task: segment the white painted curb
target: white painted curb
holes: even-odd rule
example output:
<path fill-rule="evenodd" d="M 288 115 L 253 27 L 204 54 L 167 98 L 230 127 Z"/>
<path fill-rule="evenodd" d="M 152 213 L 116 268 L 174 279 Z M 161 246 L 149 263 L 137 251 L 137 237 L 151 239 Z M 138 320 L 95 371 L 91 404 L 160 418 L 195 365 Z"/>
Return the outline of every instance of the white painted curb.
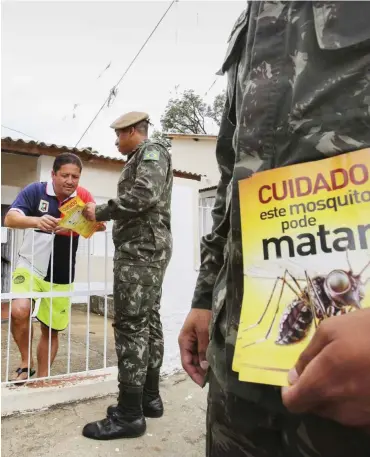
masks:
<path fill-rule="evenodd" d="M 75 375 L 47 381 L 44 386 L 39 386 L 37 382 L 31 382 L 23 386 L 18 387 L 14 386 L 2 386 L 1 393 L 1 416 L 4 417 L 19 413 L 28 413 L 37 410 L 46 409 L 56 405 L 74 402 L 118 393 L 117 367 L 104 369 L 92 371 L 86 374 Z"/>

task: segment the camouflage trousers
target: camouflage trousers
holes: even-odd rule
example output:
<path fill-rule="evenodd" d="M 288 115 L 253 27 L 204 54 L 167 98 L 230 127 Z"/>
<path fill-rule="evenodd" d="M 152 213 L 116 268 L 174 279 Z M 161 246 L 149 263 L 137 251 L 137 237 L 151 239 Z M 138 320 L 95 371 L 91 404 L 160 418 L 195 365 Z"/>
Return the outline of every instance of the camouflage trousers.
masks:
<path fill-rule="evenodd" d="M 155 266 L 147 265 L 143 266 L 129 265 L 116 261 L 114 265 L 114 321 L 113 325 L 114 329 L 116 350 L 118 361 L 118 381 L 126 386 L 139 387 L 144 386 L 146 375 L 148 369 L 158 369 L 162 366 L 164 346 L 162 326 L 159 313 L 163 278 L 168 262 L 157 262 Z"/>
<path fill-rule="evenodd" d="M 207 421 L 207 457 L 370 457 L 370 435 L 356 429 L 348 428 L 334 422 L 310 415 L 302 416 L 287 414 L 276 415 L 262 408 L 257 404 L 249 402 L 234 395 L 223 392 L 213 374 L 211 372 L 209 382 Z"/>

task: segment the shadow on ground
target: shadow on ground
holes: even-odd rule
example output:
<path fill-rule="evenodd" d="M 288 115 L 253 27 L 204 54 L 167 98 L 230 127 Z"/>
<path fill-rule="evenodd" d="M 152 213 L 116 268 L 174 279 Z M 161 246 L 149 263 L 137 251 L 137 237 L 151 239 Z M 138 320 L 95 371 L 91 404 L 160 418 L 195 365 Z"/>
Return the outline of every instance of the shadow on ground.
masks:
<path fill-rule="evenodd" d="M 108 405 L 116 400 L 112 396 L 52 408 L 46 411 L 35 412 L 30 414 L 9 417 L 2 420 L 2 457 L 16 457 L 20 453 L 29 457 L 109 457 L 117 455 L 131 457 L 146 457 L 150 456 L 167 457 L 203 457 L 205 453 L 206 392 L 193 383 L 185 374 L 179 373 L 164 380 L 160 385 L 165 407 L 165 415 L 159 419 L 147 419 L 147 433 L 141 438 L 126 440 L 118 440 L 103 442 L 88 440 L 81 435 L 82 428 L 88 422 L 103 418 Z"/>

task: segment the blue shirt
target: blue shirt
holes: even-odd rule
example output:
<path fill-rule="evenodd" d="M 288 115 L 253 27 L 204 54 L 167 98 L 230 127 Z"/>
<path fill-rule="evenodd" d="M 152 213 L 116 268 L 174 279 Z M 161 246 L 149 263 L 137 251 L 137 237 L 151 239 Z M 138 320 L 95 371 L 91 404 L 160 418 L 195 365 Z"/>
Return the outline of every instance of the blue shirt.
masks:
<path fill-rule="evenodd" d="M 27 268 L 46 281 L 58 284 L 68 284 L 74 281 L 76 255 L 79 237 L 76 233 L 55 235 L 35 229 L 29 229 L 25 231 L 25 236 L 19 252 L 17 267 Z M 77 195 L 86 203 L 94 201 L 90 193 L 85 189 L 80 187 L 68 198 L 63 201 L 59 200 L 55 194 L 52 181 L 47 182 L 36 182 L 29 185 L 20 192 L 8 211 L 17 211 L 26 216 L 41 217 L 45 215 L 49 215 L 56 218 L 62 217 L 58 207 Z"/>

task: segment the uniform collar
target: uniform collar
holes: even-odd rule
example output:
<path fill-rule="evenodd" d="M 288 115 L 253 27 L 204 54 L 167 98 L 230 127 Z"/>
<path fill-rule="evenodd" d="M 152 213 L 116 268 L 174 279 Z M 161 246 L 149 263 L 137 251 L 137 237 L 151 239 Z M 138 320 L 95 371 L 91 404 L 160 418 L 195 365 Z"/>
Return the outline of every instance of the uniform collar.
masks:
<path fill-rule="evenodd" d="M 46 185 L 46 193 L 47 195 L 56 197 L 56 196 L 53 185 L 52 180 L 49 180 Z M 74 191 L 70 196 L 63 200 L 64 201 L 68 200 L 77 196 L 77 191 Z"/>
<path fill-rule="evenodd" d="M 145 144 L 149 142 L 149 139 L 146 139 L 144 140 L 138 144 L 136 148 L 127 155 L 128 161 L 134 156 L 136 152 L 142 148 Z"/>

